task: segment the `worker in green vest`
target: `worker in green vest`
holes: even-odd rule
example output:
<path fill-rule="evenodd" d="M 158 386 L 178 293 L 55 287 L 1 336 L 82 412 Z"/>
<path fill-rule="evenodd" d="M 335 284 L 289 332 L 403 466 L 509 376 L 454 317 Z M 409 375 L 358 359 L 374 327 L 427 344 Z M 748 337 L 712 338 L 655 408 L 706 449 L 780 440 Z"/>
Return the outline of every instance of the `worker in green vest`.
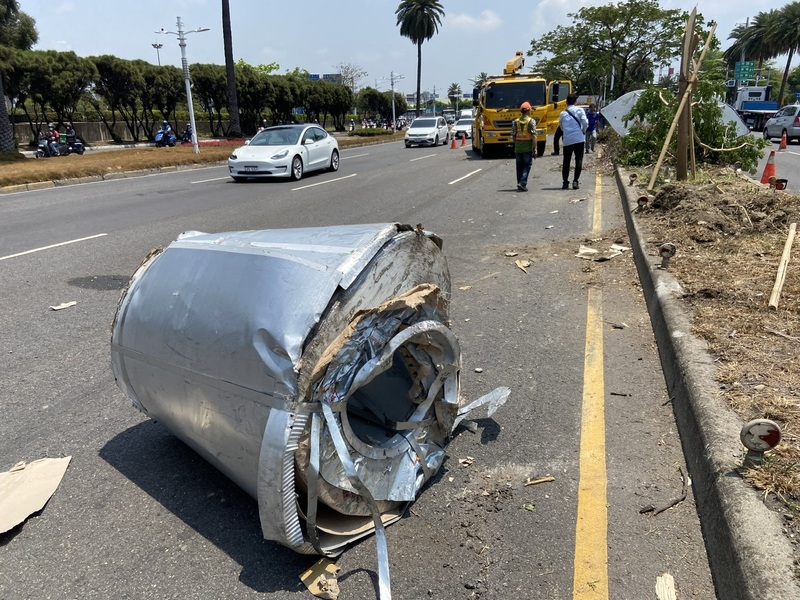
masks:
<path fill-rule="evenodd" d="M 516 161 L 516 167 L 517 189 L 521 191 L 527 191 L 527 181 L 531 169 L 533 158 L 533 150 L 536 133 L 536 120 L 530 117 L 531 104 L 526 101 L 521 104 L 520 108 L 521 112 L 521 116 L 513 121 L 512 128 L 511 137 L 514 143 L 514 149 Z"/>

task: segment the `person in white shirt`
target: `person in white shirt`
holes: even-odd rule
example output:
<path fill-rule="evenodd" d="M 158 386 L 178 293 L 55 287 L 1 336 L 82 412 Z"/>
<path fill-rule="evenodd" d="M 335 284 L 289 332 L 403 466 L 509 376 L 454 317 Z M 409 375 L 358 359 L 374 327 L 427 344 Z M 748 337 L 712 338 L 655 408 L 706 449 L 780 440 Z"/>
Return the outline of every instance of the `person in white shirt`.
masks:
<path fill-rule="evenodd" d="M 567 107 L 559 116 L 559 124 L 563 133 L 562 141 L 563 149 L 562 178 L 562 189 L 569 189 L 569 183 L 570 165 L 573 153 L 575 157 L 575 165 L 572 189 L 578 189 L 582 167 L 584 152 L 585 136 L 589 125 L 587 116 L 583 110 L 574 106 L 577 100 L 577 94 L 570 94 L 566 99 Z"/>

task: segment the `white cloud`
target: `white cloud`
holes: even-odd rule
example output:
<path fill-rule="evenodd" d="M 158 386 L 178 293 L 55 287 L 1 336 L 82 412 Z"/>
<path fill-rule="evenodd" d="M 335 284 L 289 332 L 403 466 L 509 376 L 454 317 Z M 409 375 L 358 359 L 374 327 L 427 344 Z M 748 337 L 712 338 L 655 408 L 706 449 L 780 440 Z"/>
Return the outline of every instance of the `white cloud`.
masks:
<path fill-rule="evenodd" d="M 457 30 L 461 30 L 470 32 L 479 31 L 485 32 L 499 29 L 503 23 L 502 19 L 494 12 L 490 10 L 485 10 L 476 16 L 464 13 L 456 13 L 452 15 L 447 15 L 445 21 L 447 26 Z"/>

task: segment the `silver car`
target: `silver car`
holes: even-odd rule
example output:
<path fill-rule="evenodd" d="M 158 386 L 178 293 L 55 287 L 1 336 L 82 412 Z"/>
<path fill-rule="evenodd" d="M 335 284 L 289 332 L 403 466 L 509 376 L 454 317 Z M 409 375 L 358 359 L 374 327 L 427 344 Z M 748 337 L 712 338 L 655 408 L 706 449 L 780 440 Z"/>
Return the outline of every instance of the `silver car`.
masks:
<path fill-rule="evenodd" d="M 294 180 L 299 180 L 305 172 L 324 169 L 338 171 L 340 159 L 338 141 L 317 124 L 291 125 L 269 127 L 256 134 L 246 145 L 236 149 L 228 158 L 229 172 L 234 181 L 241 182 L 251 178 L 289 177 Z"/>
<path fill-rule="evenodd" d="M 473 118 L 470 116 L 465 117 L 461 117 L 455 124 L 453 131 L 453 135 L 458 139 L 462 137 L 470 138 L 472 133 Z"/>
<path fill-rule="evenodd" d="M 764 139 L 781 138 L 785 132 L 787 139 L 787 144 L 793 139 L 800 141 L 800 105 L 789 105 L 782 108 L 766 122 L 763 131 L 763 135 Z"/>
<path fill-rule="evenodd" d="M 450 136 L 448 125 L 443 117 L 420 117 L 413 121 L 406 131 L 404 140 L 406 148 L 416 145 L 429 145 L 434 146 L 440 143 L 445 145 L 449 142 Z"/>

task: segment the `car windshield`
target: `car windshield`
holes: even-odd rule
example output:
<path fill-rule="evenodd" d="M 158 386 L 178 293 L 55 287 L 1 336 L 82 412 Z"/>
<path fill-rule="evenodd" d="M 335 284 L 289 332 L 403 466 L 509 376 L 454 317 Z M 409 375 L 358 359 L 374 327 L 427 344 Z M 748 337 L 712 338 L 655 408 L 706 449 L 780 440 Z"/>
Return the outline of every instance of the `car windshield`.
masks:
<path fill-rule="evenodd" d="M 432 128 L 436 127 L 436 123 L 437 123 L 436 119 L 428 119 L 424 118 L 422 119 L 418 119 L 414 120 L 410 126 L 411 129 L 420 128 Z"/>
<path fill-rule="evenodd" d="M 458 126 L 467 126 L 472 124 L 472 119 L 470 118 L 464 118 L 459 120 L 456 124 Z"/>
<path fill-rule="evenodd" d="M 301 131 L 298 129 L 277 127 L 279 128 L 270 128 L 258 133 L 251 139 L 250 146 L 272 146 L 297 145 Z"/>
<path fill-rule="evenodd" d="M 544 81 L 522 81 L 511 83 L 503 83 L 489 84 L 486 89 L 486 107 L 495 109 L 512 108 L 518 108 L 523 102 L 527 101 L 534 107 L 545 104 L 546 88 Z"/>

